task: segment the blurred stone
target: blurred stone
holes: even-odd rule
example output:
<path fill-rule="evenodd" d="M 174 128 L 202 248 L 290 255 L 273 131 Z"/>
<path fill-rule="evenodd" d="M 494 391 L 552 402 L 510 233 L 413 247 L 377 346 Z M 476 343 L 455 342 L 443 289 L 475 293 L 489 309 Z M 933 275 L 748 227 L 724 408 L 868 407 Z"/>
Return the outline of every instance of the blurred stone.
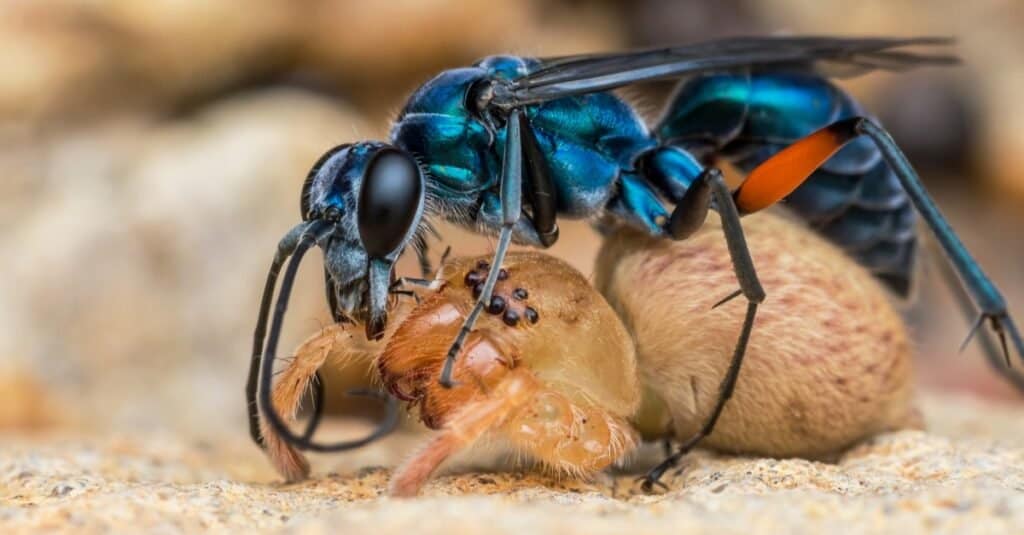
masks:
<path fill-rule="evenodd" d="M 244 425 L 242 393 L 252 331 L 266 271 L 278 240 L 297 221 L 300 186 L 313 162 L 332 145 L 373 133 L 360 118 L 337 102 L 297 90 L 275 90 L 241 95 L 217 104 L 196 115 L 162 123 L 145 117 L 66 133 L 41 143 L 31 193 L 4 202 L 17 202 L 18 224 L 0 237 L 0 253 L 10 260 L 0 284 L 0 319 L 0 351 L 27 356 L 34 372 L 74 394 L 93 421 L 106 425 L 212 427 L 218 415 L 233 414 L 241 431 Z M 322 288 L 322 271 L 312 254 L 299 279 L 283 347 L 288 347 L 327 319 Z M 209 409 L 200 415 L 179 409 L 201 399 Z"/>
<path fill-rule="evenodd" d="M 442 69 L 463 66 L 485 56 L 498 54 L 557 55 L 615 49 L 624 45 L 624 34 L 613 10 L 600 4 L 576 5 L 535 0 L 516 2 L 445 0 L 401 0 L 388 2 L 356 1 L 320 1 L 310 12 L 303 30 L 307 38 L 301 56 L 314 70 L 332 76 L 353 97 L 371 108 L 394 107 L 404 101 L 406 94 Z"/>
<path fill-rule="evenodd" d="M 42 2 L 14 1 L 0 7 L 0 47 L 6 52 L 0 70 L 0 119 L 11 121 L 50 121 L 66 116 L 96 118 L 111 109 L 157 104 L 205 92 L 209 93 L 280 66 L 301 13 L 286 2 L 269 1 L 239 17 L 238 4 L 225 0 L 198 2 L 159 1 L 155 2 L 64 0 Z"/>
<path fill-rule="evenodd" d="M 59 109 L 64 110 L 85 105 L 95 94 L 93 84 L 97 73 L 103 71 L 106 58 L 102 43 L 96 41 L 89 31 L 69 23 L 66 16 L 31 2 L 5 2 L 0 8 L 0 48 L 5 59 L 0 64 L 0 119 L 32 122 Z"/>
<path fill-rule="evenodd" d="M 70 119 L 95 120 L 114 110 L 154 109 L 172 112 L 241 88 L 284 81 L 310 81 L 332 92 L 341 86 L 380 117 L 398 105 L 406 92 L 438 70 L 463 64 L 485 55 L 500 53 L 554 54 L 615 48 L 623 42 L 612 11 L 597 5 L 581 10 L 543 1 L 498 2 L 442 0 L 385 2 L 334 0 L 299 2 L 264 0 L 241 13 L 238 4 L 229 0 L 188 1 L 162 0 L 152 2 L 68 0 L 18 1 L 0 5 L 0 49 L 4 50 L 4 61 L 0 66 L 0 122 L 52 125 Z"/>
<path fill-rule="evenodd" d="M 934 70 L 918 70 L 889 81 L 877 94 L 878 103 L 874 112 L 919 171 L 930 178 L 940 176 L 947 178 L 960 177 L 972 173 L 978 163 L 972 160 L 980 154 L 977 144 L 981 141 L 982 121 L 978 110 L 977 95 L 947 72 L 941 73 Z M 978 184 L 964 184 L 963 178 L 956 178 L 956 187 L 971 188 Z"/>
<path fill-rule="evenodd" d="M 37 431 L 49 428 L 59 423 L 63 417 L 57 409 L 57 402 L 54 397 L 34 376 L 24 370 L 14 366 L 2 366 L 0 370 L 0 431 L 11 433 L 21 431 Z"/>
<path fill-rule="evenodd" d="M 730 36 L 764 34 L 759 21 L 749 3 L 743 0 L 722 0 L 714 2 L 703 2 L 699 0 L 640 0 L 620 2 L 633 42 L 641 46 L 665 46 L 680 43 L 687 43 Z"/>
<path fill-rule="evenodd" d="M 175 0 L 142 1 L 118 0 L 96 4 L 72 0 L 82 12 L 79 16 L 101 21 L 107 31 L 102 35 L 117 52 L 116 57 L 137 77 L 138 89 L 166 97 L 220 89 L 233 83 L 259 77 L 260 73 L 280 69 L 287 60 L 294 35 L 303 22 L 304 8 L 293 3 L 279 0 L 262 1 L 241 13 L 239 3 L 228 0 L 183 1 Z"/>

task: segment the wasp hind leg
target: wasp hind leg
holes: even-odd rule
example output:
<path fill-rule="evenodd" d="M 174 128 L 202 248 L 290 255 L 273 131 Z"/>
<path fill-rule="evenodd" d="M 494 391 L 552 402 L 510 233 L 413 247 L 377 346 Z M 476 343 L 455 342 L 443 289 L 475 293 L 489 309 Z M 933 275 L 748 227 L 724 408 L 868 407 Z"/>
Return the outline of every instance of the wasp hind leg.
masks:
<path fill-rule="evenodd" d="M 857 133 L 869 137 L 878 147 L 908 194 L 912 202 L 936 237 L 980 311 L 976 326 L 968 335 L 968 340 L 986 320 L 999 339 L 1007 367 L 1010 363 L 1007 336 L 1011 339 L 1020 357 L 1024 359 L 1024 341 L 1008 312 L 1005 300 L 1001 294 L 960 240 L 929 195 L 906 157 L 889 134 L 880 126 L 869 119 L 860 119 L 856 125 Z"/>
<path fill-rule="evenodd" d="M 742 213 L 750 213 L 772 205 L 792 192 L 846 143 L 859 136 L 866 136 L 876 145 L 914 206 L 938 241 L 980 314 L 969 334 L 968 340 L 986 321 L 998 337 L 1005 362 L 1009 365 L 1008 339 L 1024 359 L 1024 340 L 1010 316 L 1004 298 L 960 240 L 925 189 L 914 169 L 888 133 L 873 120 L 863 117 L 853 117 L 835 122 L 794 143 L 763 162 L 751 172 L 734 194 L 735 202 Z"/>
<path fill-rule="evenodd" d="M 680 445 L 676 451 L 642 477 L 644 491 L 651 491 L 666 471 L 677 465 L 680 459 L 712 432 L 728 400 L 732 397 L 740 372 L 759 304 L 765 299 L 765 293 L 759 281 L 741 226 L 739 213 L 720 171 L 712 167 L 701 172 L 679 199 L 671 217 L 666 226 L 666 230 L 673 239 L 685 239 L 701 227 L 710 208 L 714 205 L 721 217 L 723 230 L 735 273 L 741 289 L 718 302 L 716 307 L 740 295 L 747 298 L 747 310 L 728 370 L 719 387 L 717 401 L 705 423 L 697 433 Z"/>
<path fill-rule="evenodd" d="M 661 236 L 666 234 L 665 226 L 669 220 L 669 215 L 653 190 L 639 176 L 629 173 L 623 173 L 618 180 L 618 193 L 609 201 L 606 209 L 622 220 L 631 225 L 643 229 L 652 235 Z"/>

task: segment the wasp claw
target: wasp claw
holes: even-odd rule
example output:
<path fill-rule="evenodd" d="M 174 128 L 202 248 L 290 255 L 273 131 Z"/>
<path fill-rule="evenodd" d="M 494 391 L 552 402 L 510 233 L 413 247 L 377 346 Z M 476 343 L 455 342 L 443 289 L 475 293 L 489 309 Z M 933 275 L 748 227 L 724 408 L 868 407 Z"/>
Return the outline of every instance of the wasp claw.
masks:
<path fill-rule="evenodd" d="M 643 481 L 640 488 L 646 493 L 652 492 L 655 486 L 665 491 L 669 490 L 668 486 L 657 478 L 653 477 L 650 473 L 636 478 L 635 478 L 634 482 Z"/>
<path fill-rule="evenodd" d="M 990 323 L 993 330 L 998 336 L 1007 368 L 1011 368 L 1012 364 L 1010 358 L 1005 329 L 1004 329 L 1001 318 L 998 316 L 990 316 Z"/>
<path fill-rule="evenodd" d="M 1024 357 L 1024 343 L 1016 329 L 1016 327 L 1010 318 L 1005 312 L 1001 313 L 986 313 L 982 312 L 974 323 L 959 350 L 962 352 L 973 338 L 987 319 L 992 330 L 997 336 L 999 340 L 1006 367 L 1012 369 L 1012 362 L 1010 356 L 1010 343 L 1007 338 L 1011 338 L 1015 347 Z"/>
<path fill-rule="evenodd" d="M 665 472 L 678 464 L 681 454 L 669 456 L 661 463 L 648 471 L 645 475 L 639 477 L 634 481 L 643 481 L 641 488 L 643 491 L 649 493 L 656 486 L 665 491 L 669 490 L 668 486 L 660 481 Z"/>

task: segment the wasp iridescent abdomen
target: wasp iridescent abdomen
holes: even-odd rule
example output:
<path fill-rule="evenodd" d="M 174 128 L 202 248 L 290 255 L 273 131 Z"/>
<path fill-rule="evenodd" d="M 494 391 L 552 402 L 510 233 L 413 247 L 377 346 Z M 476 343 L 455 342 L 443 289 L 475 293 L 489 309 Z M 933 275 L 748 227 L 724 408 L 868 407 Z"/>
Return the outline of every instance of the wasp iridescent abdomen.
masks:
<path fill-rule="evenodd" d="M 796 74 L 766 73 L 762 74 L 708 75 L 688 82 L 681 87 L 657 127 L 658 135 L 670 144 L 683 147 L 706 163 L 724 158 L 748 173 L 787 146 L 822 128 L 841 120 L 866 114 L 846 92 L 821 77 Z M 870 139 L 863 137 L 851 140 L 785 199 L 787 206 L 823 235 L 845 250 L 900 295 L 907 296 L 911 289 L 917 240 L 914 208 L 896 176 Z"/>

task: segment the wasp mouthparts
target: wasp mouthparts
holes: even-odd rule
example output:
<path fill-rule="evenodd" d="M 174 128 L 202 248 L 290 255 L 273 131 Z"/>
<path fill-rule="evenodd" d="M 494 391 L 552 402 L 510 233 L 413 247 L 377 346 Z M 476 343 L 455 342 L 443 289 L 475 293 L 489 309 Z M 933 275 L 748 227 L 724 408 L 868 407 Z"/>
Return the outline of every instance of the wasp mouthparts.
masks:
<path fill-rule="evenodd" d="M 383 337 L 387 322 L 386 317 L 382 316 L 378 317 L 372 317 L 367 320 L 365 324 L 366 336 L 367 340 L 379 340 Z"/>

